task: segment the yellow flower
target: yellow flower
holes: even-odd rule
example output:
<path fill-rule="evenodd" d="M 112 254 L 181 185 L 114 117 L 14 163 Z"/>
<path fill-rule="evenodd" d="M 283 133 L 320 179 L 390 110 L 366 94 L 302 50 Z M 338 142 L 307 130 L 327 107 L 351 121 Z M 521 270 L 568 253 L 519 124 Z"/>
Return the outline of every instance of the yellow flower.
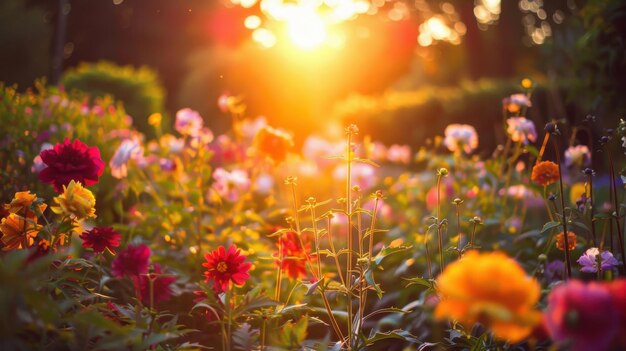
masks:
<path fill-rule="evenodd" d="M 64 216 L 72 216 L 79 220 L 91 217 L 95 217 L 95 205 L 96 201 L 94 196 L 91 191 L 83 187 L 80 182 L 76 182 L 72 180 L 67 186 L 63 186 L 63 193 L 60 195 L 54 198 L 54 200 L 57 206 L 50 207 L 54 213 L 63 215 Z"/>
<path fill-rule="evenodd" d="M 148 118 L 148 123 L 155 128 L 160 126 L 162 121 L 162 115 L 159 113 L 152 113 Z"/>
<path fill-rule="evenodd" d="M 3 250 L 10 250 L 21 249 L 32 246 L 34 242 L 34 238 L 37 236 L 39 228 L 36 221 L 36 216 L 34 220 L 25 218 L 14 213 L 12 213 L 0 222 L 0 233 L 2 233 L 2 241 L 5 246 Z"/>
<path fill-rule="evenodd" d="M 30 218 L 36 217 L 36 213 L 35 213 L 28 208 L 35 202 L 37 198 L 36 194 L 31 194 L 30 191 L 25 191 L 23 192 L 16 192 L 13 199 L 10 203 L 5 205 L 5 209 L 9 211 L 10 213 L 14 213 Z M 41 204 L 37 206 L 40 213 L 41 213 L 45 210 L 46 206 L 45 204 Z"/>
<path fill-rule="evenodd" d="M 529 335 L 533 327 L 540 319 L 540 313 L 533 309 L 540 296 L 540 287 L 537 281 L 526 276 L 525 272 L 515 261 L 504 254 L 498 252 L 481 254 L 475 251 L 470 251 L 459 260 L 449 265 L 437 280 L 437 287 L 441 300 L 434 313 L 437 318 L 447 318 L 456 320 L 470 329 L 477 321 L 490 328 L 496 337 L 513 342 L 519 342 Z"/>
<path fill-rule="evenodd" d="M 526 89 L 528 89 L 532 88 L 533 83 L 532 80 L 528 79 L 529 78 L 524 78 L 521 82 L 521 86 Z"/>

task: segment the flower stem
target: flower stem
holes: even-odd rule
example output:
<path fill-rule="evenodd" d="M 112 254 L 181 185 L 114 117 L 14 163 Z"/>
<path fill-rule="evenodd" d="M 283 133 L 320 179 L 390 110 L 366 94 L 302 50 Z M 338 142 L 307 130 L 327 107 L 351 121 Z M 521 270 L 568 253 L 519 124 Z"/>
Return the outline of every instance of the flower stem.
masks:
<path fill-rule="evenodd" d="M 437 182 L 437 217 L 436 222 L 438 241 L 438 247 L 440 259 L 440 273 L 443 273 L 445 263 L 443 253 L 443 238 L 441 230 L 440 205 L 440 195 L 441 181 L 442 175 L 438 175 Z"/>
<path fill-rule="evenodd" d="M 565 211 L 564 192 L 563 188 L 562 171 L 560 156 L 558 145 L 556 138 L 553 138 L 553 144 L 556 156 L 559 173 L 560 201 L 561 203 L 562 219 L 561 219 L 564 232 L 564 247 L 566 266 L 567 279 L 571 279 L 571 270 L 570 253 L 568 240 L 567 221 Z"/>
<path fill-rule="evenodd" d="M 621 258 L 623 263 L 622 268 L 623 272 L 626 267 L 624 267 L 624 263 L 626 263 L 626 255 L 624 247 L 624 234 L 621 229 L 620 220 L 620 208 L 618 203 L 617 188 L 615 173 L 614 160 L 609 146 L 607 144 L 606 148 L 609 160 L 610 174 L 611 183 L 613 192 L 612 195 L 614 203 L 615 219 L 617 230 L 617 235 L 620 248 Z"/>

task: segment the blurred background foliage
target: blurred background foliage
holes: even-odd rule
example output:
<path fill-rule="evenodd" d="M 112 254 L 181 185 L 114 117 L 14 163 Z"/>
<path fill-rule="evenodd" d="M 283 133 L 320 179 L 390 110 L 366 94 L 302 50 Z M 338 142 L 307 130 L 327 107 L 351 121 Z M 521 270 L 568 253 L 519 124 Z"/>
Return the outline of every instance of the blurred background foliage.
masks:
<path fill-rule="evenodd" d="M 75 68 L 66 70 L 61 79 L 61 84 L 69 91 L 75 90 L 85 92 L 93 98 L 101 98 L 108 95 L 123 102 L 125 110 L 133 119 L 134 126 L 143 133 L 151 135 L 153 128 L 148 125 L 147 118 L 153 113 L 160 113 L 164 112 L 165 93 L 156 72 L 145 66 L 136 69 L 132 66 L 119 66 L 113 63 L 105 61 L 100 61 L 96 63 L 82 63 Z"/>
<path fill-rule="evenodd" d="M 392 20 L 384 16 L 361 16 L 349 22 L 353 32 L 341 50 L 298 51 L 279 45 L 266 49 L 251 39 L 251 31 L 242 25 L 249 15 L 261 15 L 257 4 L 250 8 L 235 6 L 229 1 L 188 0 L 183 2 L 123 0 L 94 2 L 86 0 L 11 0 L 3 2 L 1 14 L 8 18 L 0 24 L 0 40 L 12 41 L 0 55 L 6 64 L 0 66 L 0 80 L 26 89 L 35 77 L 50 75 L 53 37 L 60 11 L 67 13 L 67 23 L 63 67 L 69 70 L 83 62 L 106 60 L 124 66 L 151 67 L 158 76 L 131 74 L 106 89 L 86 81 L 96 78 L 103 83 L 115 76 L 113 67 L 98 71 L 99 65 L 85 66 L 65 75 L 63 83 L 98 94 L 105 92 L 120 100 L 143 132 L 148 105 L 152 112 L 171 112 L 188 105 L 208 117 L 207 125 L 218 132 L 226 131 L 230 121 L 220 116 L 215 98 L 225 92 L 246 97 L 250 115 L 265 114 L 271 123 L 293 131 L 297 139 L 311 132 L 329 130 L 330 123 L 343 124 L 335 118 L 358 119 L 366 132 L 379 139 L 385 139 L 379 127 L 394 128 L 388 135 L 398 135 L 398 142 L 420 145 L 424 143 L 423 134 L 403 127 L 426 125 L 435 132 L 454 121 L 480 120 L 479 130 L 487 132 L 491 122 L 501 117 L 495 106 L 523 76 L 532 77 L 540 86 L 541 109 L 536 109 L 540 121 L 564 117 L 577 121 L 589 114 L 596 114 L 611 125 L 626 108 L 626 102 L 619 98 L 626 92 L 624 80 L 614 79 L 625 75 L 626 60 L 624 47 L 626 4 L 619 0 L 500 1 L 498 17 L 484 19 L 476 9 L 485 1 L 391 1 L 384 7 L 393 9 L 397 4 L 412 9 L 410 17 Z M 427 19 L 447 12 L 451 5 L 464 33 L 458 42 L 436 41 L 428 45 L 418 42 Z M 366 106 L 355 106 L 354 112 L 346 113 L 346 106 L 358 101 L 385 101 L 398 98 L 406 102 L 388 105 L 380 116 Z M 466 110 L 441 104 L 447 99 L 459 100 Z M 81 85 L 69 78 L 82 71 Z M 156 81 L 162 82 L 166 97 Z"/>

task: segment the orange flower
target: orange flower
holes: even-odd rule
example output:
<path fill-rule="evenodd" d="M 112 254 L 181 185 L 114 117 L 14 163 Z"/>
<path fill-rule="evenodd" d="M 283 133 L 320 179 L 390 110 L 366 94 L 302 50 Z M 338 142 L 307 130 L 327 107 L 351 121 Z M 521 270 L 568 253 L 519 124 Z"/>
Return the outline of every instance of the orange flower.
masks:
<path fill-rule="evenodd" d="M 574 232 L 568 231 L 568 250 L 572 250 L 575 249 L 576 243 L 576 236 Z M 564 239 L 564 232 L 559 232 L 561 233 L 556 234 L 556 246 L 558 249 L 563 251 L 565 246 Z"/>
<path fill-rule="evenodd" d="M 34 220 L 30 219 L 26 219 L 12 212 L 8 217 L 4 218 L 0 223 L 0 231 L 2 235 L 1 239 L 5 247 L 2 249 L 6 251 L 10 250 L 21 249 L 32 246 L 34 242 L 34 239 L 37 235 L 39 227 L 36 222 L 36 217 Z"/>
<path fill-rule="evenodd" d="M 534 182 L 540 185 L 545 186 L 555 183 L 559 180 L 559 172 L 558 165 L 551 161 L 541 161 L 534 166 L 532 170 L 531 179 Z"/>
<path fill-rule="evenodd" d="M 289 151 L 294 145 L 292 136 L 286 132 L 280 129 L 276 129 L 269 126 L 266 126 L 258 132 L 255 138 L 255 144 L 259 152 L 269 157 L 277 163 L 284 161 Z"/>
<path fill-rule="evenodd" d="M 30 191 L 25 191 L 23 192 L 16 192 L 14 197 L 10 203 L 5 205 L 5 209 L 10 213 L 14 213 L 31 218 L 37 217 L 36 213 L 30 210 L 30 206 L 37 200 L 36 194 L 31 194 Z M 45 210 L 46 206 L 45 204 L 39 204 L 38 207 L 39 212 L 41 213 Z"/>
<path fill-rule="evenodd" d="M 533 308 L 540 297 L 540 286 L 536 280 L 527 276 L 522 268 L 512 259 L 503 253 L 498 252 L 481 254 L 475 251 L 470 251 L 459 260 L 449 265 L 437 280 L 437 289 L 441 299 L 436 308 L 435 313 L 436 318 L 447 318 L 459 321 L 468 328 L 479 322 L 490 328 L 496 337 L 515 343 L 521 341 L 529 335 L 533 329 L 534 325 L 540 321 L 540 313 Z"/>

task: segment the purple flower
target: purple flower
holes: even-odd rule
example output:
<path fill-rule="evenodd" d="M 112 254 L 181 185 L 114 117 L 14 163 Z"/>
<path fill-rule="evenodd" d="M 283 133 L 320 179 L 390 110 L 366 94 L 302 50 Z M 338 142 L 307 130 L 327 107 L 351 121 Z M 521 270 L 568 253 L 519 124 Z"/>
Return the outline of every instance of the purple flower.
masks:
<path fill-rule="evenodd" d="M 597 272 L 597 256 L 599 252 L 598 248 L 590 248 L 576 261 L 582 266 L 581 271 L 584 272 L 593 273 Z M 610 270 L 616 267 L 619 263 L 614 257 L 612 253 L 608 251 L 603 251 L 600 256 L 601 256 L 601 270 Z"/>
<path fill-rule="evenodd" d="M 564 272 L 565 266 L 563 261 L 559 260 L 555 260 L 550 262 L 546 265 L 546 267 L 544 273 L 545 277 L 551 282 L 558 280 L 562 280 L 564 277 Z"/>

